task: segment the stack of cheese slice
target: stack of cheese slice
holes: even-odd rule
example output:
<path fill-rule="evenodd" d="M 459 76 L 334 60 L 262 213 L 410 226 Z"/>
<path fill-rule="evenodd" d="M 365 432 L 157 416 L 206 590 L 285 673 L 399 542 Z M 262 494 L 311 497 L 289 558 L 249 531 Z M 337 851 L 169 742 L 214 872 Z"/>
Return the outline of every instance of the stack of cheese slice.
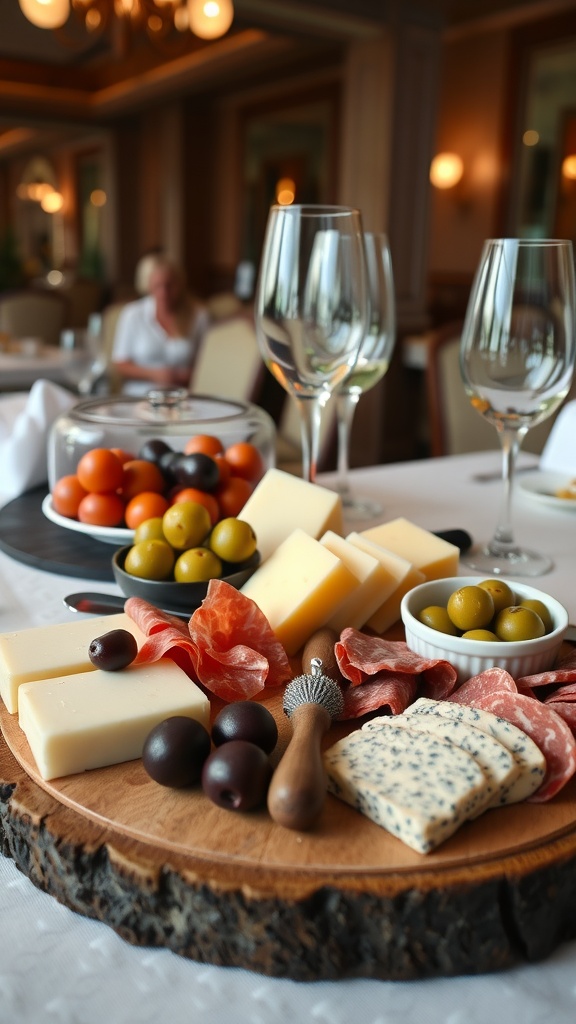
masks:
<path fill-rule="evenodd" d="M 402 715 L 374 719 L 327 750 L 324 756 L 329 791 L 354 807 L 419 853 L 428 853 L 447 839 L 464 823 L 490 808 L 526 799 L 542 784 L 546 767 L 545 759 L 536 744 L 520 730 L 492 713 L 454 703 L 419 699 Z"/>
<path fill-rule="evenodd" d="M 187 715 L 209 727 L 210 701 L 181 668 L 168 658 L 114 672 L 94 668 L 87 654 L 91 640 L 113 629 L 126 629 L 134 634 L 140 647 L 145 637 L 127 614 L 121 613 L 113 616 L 80 620 L 55 626 L 33 628 L 0 635 L 0 693 L 9 712 L 18 712 L 20 726 L 25 734 L 41 777 L 47 780 L 141 757 L 145 738 L 153 727 L 171 715 Z"/>

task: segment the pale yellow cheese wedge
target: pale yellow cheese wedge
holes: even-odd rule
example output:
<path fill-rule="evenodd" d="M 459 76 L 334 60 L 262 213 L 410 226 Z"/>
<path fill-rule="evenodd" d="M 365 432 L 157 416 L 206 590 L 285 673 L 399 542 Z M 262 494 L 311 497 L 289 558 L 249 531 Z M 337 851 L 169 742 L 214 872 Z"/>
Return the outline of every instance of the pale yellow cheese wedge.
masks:
<path fill-rule="evenodd" d="M 48 780 L 141 757 L 144 742 L 151 729 L 166 718 L 177 714 L 195 718 L 208 728 L 210 708 L 208 699 L 190 678 L 170 659 L 162 659 L 156 662 L 139 666 L 131 666 L 117 673 L 98 670 L 25 683 L 20 686 L 18 694 L 19 724 L 26 736 L 41 776 Z"/>
<path fill-rule="evenodd" d="M 363 550 L 331 531 L 327 531 L 320 539 L 320 543 L 343 561 L 357 579 L 358 583 L 353 592 L 347 596 L 328 621 L 327 625 L 338 632 L 348 626 L 359 630 L 380 605 L 385 597 L 390 595 L 396 586 L 396 581 L 392 575 L 377 558 Z"/>
<path fill-rule="evenodd" d="M 327 623 L 338 607 L 357 588 L 358 580 L 341 560 L 318 541 L 300 529 L 296 529 L 270 556 L 241 588 L 243 593 L 257 604 L 267 618 L 272 629 L 289 655 L 294 655 L 312 634 Z"/>
<path fill-rule="evenodd" d="M 295 529 L 300 528 L 317 540 L 327 529 L 339 534 L 343 534 L 342 505 L 340 496 L 335 492 L 273 467 L 267 471 L 244 506 L 238 517 L 251 525 L 256 534 L 258 549 L 263 560 L 267 559 L 276 549 Z"/>
<path fill-rule="evenodd" d="M 69 622 L 45 627 L 33 627 L 0 635 L 0 695 L 8 711 L 12 714 L 18 710 L 18 687 L 26 681 L 52 677 L 58 674 L 70 674 L 93 669 L 88 653 L 90 641 L 114 629 L 126 629 L 135 636 L 140 648 L 146 638 L 130 617 L 124 612 L 112 615 L 90 618 L 83 618 Z"/>
<path fill-rule="evenodd" d="M 410 562 L 425 575 L 426 580 L 433 580 L 457 575 L 460 553 L 458 547 L 450 543 L 404 518 L 402 517 L 362 531 L 362 535 Z"/>
<path fill-rule="evenodd" d="M 425 575 L 410 562 L 377 544 L 361 534 L 353 532 L 347 536 L 347 540 L 355 546 L 379 559 L 381 563 L 394 579 L 394 585 L 392 591 L 384 598 L 376 610 L 368 619 L 365 624 L 377 633 L 383 633 L 400 619 L 400 608 L 402 599 L 409 590 L 425 581 Z"/>

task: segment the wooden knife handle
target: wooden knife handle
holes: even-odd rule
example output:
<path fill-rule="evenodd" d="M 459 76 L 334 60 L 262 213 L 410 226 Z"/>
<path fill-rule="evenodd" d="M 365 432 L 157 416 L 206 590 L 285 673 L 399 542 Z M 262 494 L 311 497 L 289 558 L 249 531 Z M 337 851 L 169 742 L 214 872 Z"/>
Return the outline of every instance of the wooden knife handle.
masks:
<path fill-rule="evenodd" d="M 267 804 L 270 815 L 279 824 L 292 830 L 307 830 L 316 822 L 322 810 L 326 796 L 327 780 L 322 758 L 321 741 L 331 724 L 332 719 L 329 713 L 321 704 L 301 704 L 293 711 L 290 719 L 293 729 L 293 734 L 286 750 L 272 778 L 268 792 Z"/>

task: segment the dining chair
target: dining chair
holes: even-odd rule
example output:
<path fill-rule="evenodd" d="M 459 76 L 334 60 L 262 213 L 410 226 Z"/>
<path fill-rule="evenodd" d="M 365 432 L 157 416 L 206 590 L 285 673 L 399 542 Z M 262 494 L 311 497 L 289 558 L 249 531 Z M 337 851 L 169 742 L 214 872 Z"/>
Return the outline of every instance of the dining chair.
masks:
<path fill-rule="evenodd" d="M 50 345 L 59 345 L 61 332 L 67 326 L 68 304 L 66 297 L 60 293 L 46 290 L 29 288 L 8 293 L 0 297 L 0 331 L 7 332 L 12 338 L 37 338 Z"/>
<path fill-rule="evenodd" d="M 242 315 L 214 323 L 207 330 L 191 376 L 190 389 L 197 394 L 215 395 L 220 397 L 249 402 L 256 401 L 265 369 L 257 341 L 254 325 L 249 316 Z"/>
<path fill-rule="evenodd" d="M 497 431 L 473 409 L 465 393 L 460 373 L 459 352 L 463 321 L 452 321 L 432 331 L 428 338 L 425 369 L 430 451 L 431 456 L 451 455 L 483 450 L 500 449 Z M 541 454 L 559 411 L 529 430 L 522 444 L 522 450 L 536 454 Z M 576 398 L 576 380 L 565 401 Z"/>

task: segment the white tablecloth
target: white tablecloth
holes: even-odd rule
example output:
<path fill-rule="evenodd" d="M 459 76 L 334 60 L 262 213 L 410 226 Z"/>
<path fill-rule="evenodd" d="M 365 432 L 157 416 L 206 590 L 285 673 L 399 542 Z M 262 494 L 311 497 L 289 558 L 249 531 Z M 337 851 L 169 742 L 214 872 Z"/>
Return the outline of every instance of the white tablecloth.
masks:
<path fill-rule="evenodd" d="M 171 1024 L 270 1024 L 310 1022 L 317 1024 L 348 1024 L 351 1020 L 371 1024 L 477 1024 L 573 1024 L 576 1019 L 576 943 L 565 944 L 545 963 L 526 965 L 495 975 L 401 983 L 365 980 L 307 983 L 265 978 L 246 971 L 219 968 L 189 962 L 166 951 L 133 948 L 118 938 L 107 926 L 80 917 L 33 887 L 8 860 L 0 859 L 0 1021 L 4 1024 L 148 1024 L 167 1021 Z M 497 453 L 472 455 L 354 471 L 356 491 L 381 500 L 384 508 L 381 520 L 403 515 L 432 530 L 463 526 L 479 541 L 492 533 L 500 494 L 499 482 L 477 483 L 471 473 L 500 467 Z M 567 605 L 572 622 L 576 622 L 576 510 L 555 511 L 519 493 L 513 508 L 518 540 L 549 552 L 556 562 L 553 571 L 535 583 Z M 82 589 L 82 581 L 41 572 L 0 555 L 0 631 L 72 618 L 61 601 L 66 593 Z M 90 583 L 87 589 L 118 592 L 113 585 Z"/>

